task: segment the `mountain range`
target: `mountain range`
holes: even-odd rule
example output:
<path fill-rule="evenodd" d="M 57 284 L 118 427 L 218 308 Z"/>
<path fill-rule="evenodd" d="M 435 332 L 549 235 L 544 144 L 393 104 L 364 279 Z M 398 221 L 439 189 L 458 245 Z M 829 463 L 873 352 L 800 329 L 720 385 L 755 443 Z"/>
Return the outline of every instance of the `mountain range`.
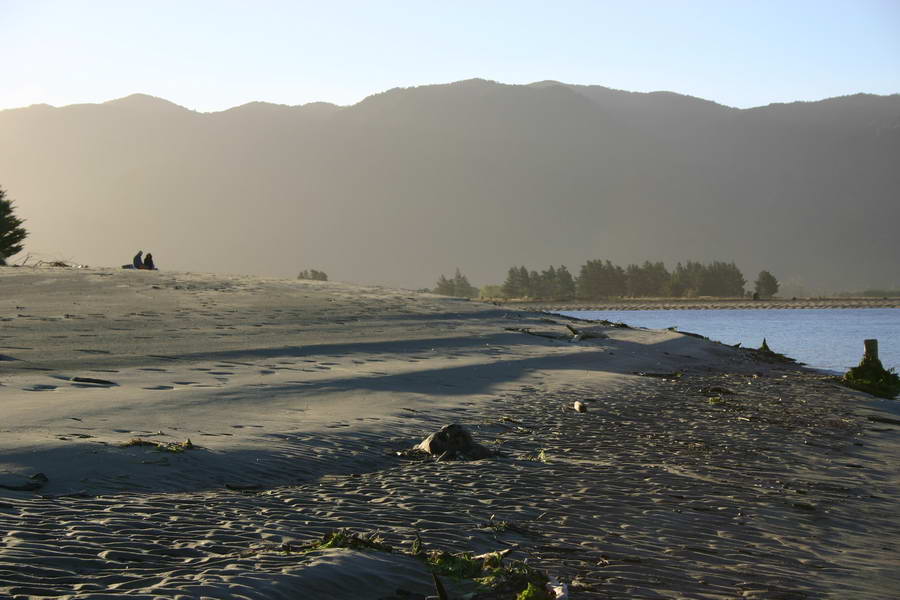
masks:
<path fill-rule="evenodd" d="M 141 93 L 105 103 L 54 107 L 43 105 L 0 111 L 0 181 L 30 230 L 25 251 L 98 266 L 126 264 L 139 249 L 152 252 L 159 268 L 288 276 L 310 267 L 326 271 L 332 279 L 423 288 L 459 267 L 474 284 L 501 283 L 511 265 L 525 265 L 536 270 L 565 263 L 574 274 L 587 259 L 608 259 L 623 266 L 644 261 L 735 261 L 750 281 L 765 268 L 785 284 L 784 291 L 836 291 L 900 285 L 900 96 L 858 95 L 741 110 L 670 92 L 638 93 L 548 81 L 524 86 L 475 79 L 448 84 L 394 89 L 345 107 L 324 103 L 290 106 L 256 102 L 215 113 L 200 113 Z"/>

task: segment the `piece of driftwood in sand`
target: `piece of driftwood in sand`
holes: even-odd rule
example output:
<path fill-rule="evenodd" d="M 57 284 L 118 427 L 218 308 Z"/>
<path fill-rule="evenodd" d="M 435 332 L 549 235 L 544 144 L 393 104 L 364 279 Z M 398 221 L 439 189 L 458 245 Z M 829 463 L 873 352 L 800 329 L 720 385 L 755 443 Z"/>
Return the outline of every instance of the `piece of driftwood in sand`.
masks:
<path fill-rule="evenodd" d="M 438 431 L 431 434 L 413 448 L 413 450 L 423 452 L 435 457 L 439 460 L 478 460 L 491 456 L 492 452 L 482 445 L 475 442 L 471 434 L 461 425 L 454 423 L 443 427 Z"/>
<path fill-rule="evenodd" d="M 566 323 L 566 328 L 572 333 L 571 337 L 567 335 L 553 332 L 534 331 L 526 327 L 508 327 L 504 330 L 512 331 L 534 336 L 558 340 L 567 340 L 573 343 L 589 339 L 602 339 L 609 338 L 605 333 L 578 329 Z"/>
<path fill-rule="evenodd" d="M 505 330 L 549 339 L 555 339 L 557 340 L 566 339 L 567 336 L 551 332 L 534 331 L 526 327 L 506 327 Z"/>
<path fill-rule="evenodd" d="M 609 337 L 605 333 L 593 331 L 582 330 L 574 327 L 570 324 L 566 324 L 567 329 L 573 334 L 571 341 L 576 342 L 588 339 L 604 339 Z"/>

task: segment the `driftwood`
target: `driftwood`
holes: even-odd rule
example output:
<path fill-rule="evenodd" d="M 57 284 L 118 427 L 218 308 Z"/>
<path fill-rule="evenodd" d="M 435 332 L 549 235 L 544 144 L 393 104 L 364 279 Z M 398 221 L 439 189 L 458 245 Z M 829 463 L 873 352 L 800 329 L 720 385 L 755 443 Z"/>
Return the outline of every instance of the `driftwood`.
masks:
<path fill-rule="evenodd" d="M 581 330 L 576 328 L 569 324 L 565 324 L 566 328 L 571 332 L 572 336 L 550 332 L 542 331 L 534 331 L 526 327 L 506 327 L 505 331 L 511 331 L 544 338 L 558 340 L 567 340 L 573 343 L 589 339 L 605 339 L 609 337 L 601 332 L 594 332 Z"/>
<path fill-rule="evenodd" d="M 571 341 L 576 342 L 587 339 L 605 339 L 609 337 L 601 332 L 593 332 L 580 330 L 574 327 L 570 324 L 566 324 L 567 329 L 573 334 Z"/>
<path fill-rule="evenodd" d="M 663 373 L 657 373 L 638 371 L 633 372 L 633 374 L 640 376 L 655 378 L 670 379 L 679 379 L 685 374 L 681 372 Z"/>
<path fill-rule="evenodd" d="M 567 336 L 550 332 L 543 332 L 533 331 L 529 328 L 517 327 L 506 327 L 505 330 L 508 331 L 516 332 L 539 337 L 558 340 L 567 339 Z"/>
<path fill-rule="evenodd" d="M 436 593 L 439 600 L 449 600 L 447 593 L 443 585 L 437 575 L 432 571 L 432 577 Z"/>

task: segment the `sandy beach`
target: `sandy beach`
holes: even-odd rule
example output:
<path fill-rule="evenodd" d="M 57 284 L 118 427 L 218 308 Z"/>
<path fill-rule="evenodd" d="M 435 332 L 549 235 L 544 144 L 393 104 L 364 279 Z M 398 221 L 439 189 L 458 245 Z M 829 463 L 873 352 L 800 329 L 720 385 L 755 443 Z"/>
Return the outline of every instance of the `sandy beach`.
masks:
<path fill-rule="evenodd" d="M 593 326 L 540 313 L 376 286 L 252 277 L 107 269 L 3 268 L 0 279 L 0 598 L 330 598 L 413 599 L 435 594 L 426 564 L 405 552 L 419 536 L 427 549 L 479 553 L 501 550 L 567 583 L 570 598 L 890 598 L 900 587 L 900 416 L 896 401 L 881 401 L 838 385 L 833 378 L 745 350 L 667 330 Z M 496 456 L 478 461 L 415 461 L 397 454 L 447 423 L 461 423 Z M 336 528 L 380 535 L 396 552 L 297 549 Z"/>

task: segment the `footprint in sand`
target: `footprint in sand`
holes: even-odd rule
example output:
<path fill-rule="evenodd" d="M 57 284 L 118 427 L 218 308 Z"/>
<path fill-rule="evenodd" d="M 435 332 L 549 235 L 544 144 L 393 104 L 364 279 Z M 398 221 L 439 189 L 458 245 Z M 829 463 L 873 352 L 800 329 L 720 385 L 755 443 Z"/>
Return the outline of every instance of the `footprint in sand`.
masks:
<path fill-rule="evenodd" d="M 158 390 L 162 391 L 167 390 L 171 390 L 175 389 L 174 386 L 166 385 L 159 385 L 155 386 L 151 386 L 145 387 L 142 389 L 149 390 Z"/>

